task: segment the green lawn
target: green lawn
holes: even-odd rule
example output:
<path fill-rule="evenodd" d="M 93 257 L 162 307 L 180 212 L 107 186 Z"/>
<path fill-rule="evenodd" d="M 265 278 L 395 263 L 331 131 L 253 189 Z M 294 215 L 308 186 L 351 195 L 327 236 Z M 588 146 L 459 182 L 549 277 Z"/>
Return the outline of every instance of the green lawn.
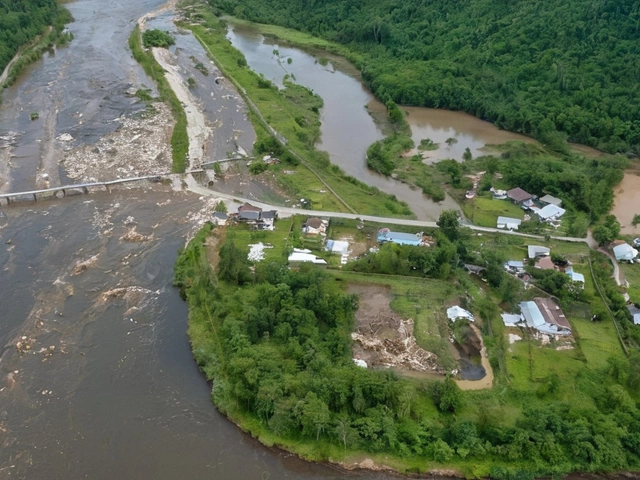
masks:
<path fill-rule="evenodd" d="M 252 230 L 247 225 L 240 225 L 236 227 L 227 227 L 227 238 L 232 238 L 239 247 L 248 249 L 250 244 L 256 244 L 260 242 L 266 245 L 269 244 L 274 247 L 264 249 L 265 255 L 264 261 L 281 261 L 286 257 L 285 253 L 289 243 L 289 233 L 293 222 L 293 218 L 286 218 L 288 219 L 276 220 L 274 231 Z"/>
<path fill-rule="evenodd" d="M 473 223 L 480 226 L 496 228 L 498 216 L 504 216 L 514 218 L 523 219 L 524 213 L 522 208 L 508 200 L 496 200 L 489 196 L 477 196 L 470 200 L 466 199 L 460 203 L 466 217 Z"/>
<path fill-rule="evenodd" d="M 628 291 L 630 298 L 633 302 L 640 302 L 640 265 L 636 264 L 620 263 L 620 267 L 625 277 L 629 284 Z"/>

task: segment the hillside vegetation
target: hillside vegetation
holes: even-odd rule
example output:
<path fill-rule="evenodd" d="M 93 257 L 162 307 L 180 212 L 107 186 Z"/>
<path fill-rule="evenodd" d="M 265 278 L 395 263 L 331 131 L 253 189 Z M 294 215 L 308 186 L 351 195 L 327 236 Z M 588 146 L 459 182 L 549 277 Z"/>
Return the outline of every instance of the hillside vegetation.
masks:
<path fill-rule="evenodd" d="M 70 22 L 71 18 L 67 11 L 54 0 L 0 0 L 0 71 L 1 73 L 21 46 L 26 44 L 44 32 L 46 27 L 52 25 L 61 30 L 65 22 Z"/>
<path fill-rule="evenodd" d="M 549 144 L 558 144 L 563 138 L 611 152 L 638 152 L 640 141 L 640 89 L 637 80 L 640 70 L 640 2 L 607 0 L 587 2 L 576 0 L 548 0 L 543 2 L 478 0 L 473 2 L 455 2 L 444 0 L 382 0 L 375 2 L 360 0 L 307 1 L 303 0 L 208 0 L 219 11 L 252 21 L 292 27 L 345 45 L 359 58 L 364 79 L 378 97 L 402 104 L 463 110 L 496 123 L 499 127 L 531 135 Z"/>

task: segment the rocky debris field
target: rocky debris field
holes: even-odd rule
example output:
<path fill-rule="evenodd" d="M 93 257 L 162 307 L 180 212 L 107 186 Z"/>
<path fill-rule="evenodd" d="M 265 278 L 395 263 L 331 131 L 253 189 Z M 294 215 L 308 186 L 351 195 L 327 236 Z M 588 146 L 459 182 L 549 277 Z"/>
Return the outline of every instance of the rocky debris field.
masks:
<path fill-rule="evenodd" d="M 102 138 L 96 144 L 77 147 L 68 151 L 60 162 L 69 177 L 82 182 L 104 181 L 171 172 L 172 156 L 170 138 L 174 121 L 168 106 L 158 102 L 145 112 L 132 117 L 121 117 L 115 120 L 121 124 L 115 132 Z"/>
<path fill-rule="evenodd" d="M 359 308 L 356 314 L 356 329 L 351 336 L 354 342 L 353 351 L 354 358 L 365 361 L 368 367 L 389 368 L 420 372 L 443 373 L 442 368 L 438 366 L 438 356 L 425 350 L 417 344 L 414 334 L 414 323 L 412 319 L 403 320 L 400 316 L 391 310 L 390 305 L 391 296 L 389 290 L 384 287 L 375 285 L 359 285 L 354 289 L 349 288 L 351 292 L 360 294 Z"/>

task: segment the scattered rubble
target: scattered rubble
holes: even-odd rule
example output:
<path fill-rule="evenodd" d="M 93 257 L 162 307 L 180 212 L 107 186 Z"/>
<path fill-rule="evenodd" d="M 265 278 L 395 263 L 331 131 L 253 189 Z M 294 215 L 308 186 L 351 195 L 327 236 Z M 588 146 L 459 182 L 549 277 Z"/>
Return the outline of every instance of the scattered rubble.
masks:
<path fill-rule="evenodd" d="M 81 274 L 96 263 L 99 255 L 95 255 L 83 261 L 78 261 L 74 267 L 71 274 L 73 276 Z"/>
<path fill-rule="evenodd" d="M 360 305 L 356 315 L 356 329 L 351 335 L 354 342 L 353 351 L 353 358 L 364 361 L 368 366 L 373 367 L 395 368 L 419 372 L 444 373 L 443 369 L 438 365 L 438 356 L 425 350 L 417 344 L 414 334 L 414 323 L 412 319 L 403 320 L 399 315 L 392 311 L 389 305 L 391 299 L 388 290 L 384 287 L 372 285 L 351 285 L 350 292 L 360 294 Z"/>
<path fill-rule="evenodd" d="M 136 231 L 137 226 L 133 226 L 135 227 L 129 229 L 127 233 L 120 237 L 120 240 L 123 241 L 139 243 L 150 241 L 153 237 L 153 235 L 145 235 L 141 234 Z"/>
<path fill-rule="evenodd" d="M 172 159 L 170 137 L 174 121 L 168 106 L 159 102 L 152 105 L 157 113 L 134 117 L 121 117 L 115 120 L 121 124 L 115 132 L 102 138 L 96 143 L 75 148 L 66 153 L 61 161 L 69 177 L 85 182 L 103 181 L 162 173 L 171 171 Z"/>

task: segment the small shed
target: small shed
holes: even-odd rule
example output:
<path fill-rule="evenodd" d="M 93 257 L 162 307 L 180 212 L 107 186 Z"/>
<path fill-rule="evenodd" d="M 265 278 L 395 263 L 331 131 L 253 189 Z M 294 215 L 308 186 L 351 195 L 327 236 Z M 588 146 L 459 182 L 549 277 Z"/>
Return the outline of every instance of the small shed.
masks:
<path fill-rule="evenodd" d="M 507 261 L 504 265 L 505 269 L 514 272 L 518 273 L 524 271 L 524 262 L 520 261 L 519 261 L 509 260 L 511 261 Z"/>
<path fill-rule="evenodd" d="M 570 277 L 572 281 L 582 283 L 584 289 L 585 279 L 585 278 L 583 274 L 574 271 L 572 267 L 567 267 L 569 268 L 565 269 L 565 273 Z"/>
<path fill-rule="evenodd" d="M 226 225 L 228 221 L 228 217 L 227 213 L 223 212 L 214 212 L 213 216 L 212 217 L 212 223 L 213 223 L 218 226 L 224 226 Z"/>
<path fill-rule="evenodd" d="M 550 249 L 546 247 L 540 246 L 529 245 L 528 248 L 528 258 L 532 259 L 535 258 L 546 256 L 550 255 Z"/>
<path fill-rule="evenodd" d="M 517 204 L 520 204 L 533 198 L 533 196 L 519 187 L 517 187 L 508 191 L 507 192 L 507 197 Z"/>
<path fill-rule="evenodd" d="M 638 308 L 634 305 L 628 305 L 627 307 L 633 319 L 634 324 L 636 325 L 640 325 L 640 309 Z"/>
<path fill-rule="evenodd" d="M 502 229 L 514 230 L 518 230 L 519 227 L 523 220 L 520 219 L 508 217 L 499 216 L 497 220 L 497 228 Z"/>
<path fill-rule="evenodd" d="M 554 205 L 558 207 L 562 207 L 562 200 L 560 199 L 547 194 L 548 195 L 545 195 L 539 199 L 540 202 L 546 205 Z"/>
<path fill-rule="evenodd" d="M 634 258 L 638 255 L 638 250 L 635 249 L 628 244 L 624 243 L 616 246 L 612 249 L 616 259 L 616 260 L 621 261 L 627 261 L 632 262 Z"/>

